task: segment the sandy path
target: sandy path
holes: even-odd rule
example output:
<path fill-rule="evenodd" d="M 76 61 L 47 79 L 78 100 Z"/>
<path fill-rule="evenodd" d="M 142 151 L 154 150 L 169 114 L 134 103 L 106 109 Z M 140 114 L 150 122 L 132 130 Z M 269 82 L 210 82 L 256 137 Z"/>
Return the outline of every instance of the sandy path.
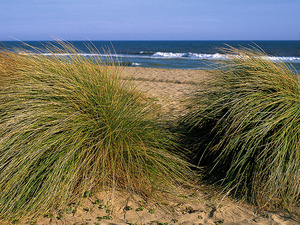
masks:
<path fill-rule="evenodd" d="M 171 117 L 176 117 L 184 113 L 185 108 L 184 106 L 184 102 L 187 96 L 190 95 L 197 86 L 205 81 L 211 77 L 210 73 L 205 71 L 195 70 L 166 69 L 148 68 L 128 67 L 123 70 L 123 77 L 127 78 L 132 80 L 134 84 L 138 86 L 138 89 L 147 94 L 156 100 L 161 104 L 163 112 L 165 112 L 165 115 Z"/>

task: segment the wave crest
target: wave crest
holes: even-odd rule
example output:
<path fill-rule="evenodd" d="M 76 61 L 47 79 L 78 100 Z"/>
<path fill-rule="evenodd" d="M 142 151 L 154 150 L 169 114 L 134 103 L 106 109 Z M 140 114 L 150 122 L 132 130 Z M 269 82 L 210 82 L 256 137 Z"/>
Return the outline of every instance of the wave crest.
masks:
<path fill-rule="evenodd" d="M 218 53 L 212 54 L 190 53 L 192 52 L 186 53 L 182 53 L 164 52 L 156 52 L 150 57 L 154 58 L 158 58 L 175 59 L 187 58 L 192 59 L 199 59 L 218 60 L 225 60 L 231 57 L 232 57 L 232 55 L 222 54 Z M 278 61 L 289 62 L 300 63 L 300 57 L 292 57 L 274 56 L 267 56 L 262 58 L 268 59 L 274 61 Z"/>
<path fill-rule="evenodd" d="M 192 52 L 184 53 L 162 52 L 158 52 L 152 53 L 144 51 L 142 51 L 138 54 L 129 54 L 131 55 L 125 54 L 110 54 L 88 53 L 78 53 L 78 55 L 80 55 L 88 57 L 105 57 L 128 58 L 139 58 L 162 59 L 179 59 L 212 60 L 225 60 L 231 57 L 232 57 L 232 55 L 222 54 L 218 53 L 212 54 L 190 53 Z M 289 56 L 283 57 L 285 56 L 266 56 L 262 58 L 271 60 L 276 62 L 277 61 L 287 62 L 294 63 L 300 63 L 300 57 Z M 68 56 L 75 55 L 72 53 L 40 53 L 40 55 L 51 56 L 51 55 L 62 56 Z M 19 52 L 19 54 L 37 54 L 35 53 L 31 53 Z"/>

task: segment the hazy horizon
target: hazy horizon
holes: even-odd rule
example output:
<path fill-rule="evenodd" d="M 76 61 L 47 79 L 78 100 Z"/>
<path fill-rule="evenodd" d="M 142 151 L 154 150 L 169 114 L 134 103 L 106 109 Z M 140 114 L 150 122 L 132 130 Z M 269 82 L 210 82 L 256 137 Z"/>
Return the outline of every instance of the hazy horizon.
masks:
<path fill-rule="evenodd" d="M 130 0 L 48 0 L 41 1 L 37 0 L 11 0 L 0 3 L 0 41 L 46 41 L 53 40 L 53 37 L 71 41 L 97 40 L 118 41 L 165 41 L 179 40 L 196 41 L 220 41 L 227 40 L 240 41 L 249 40 L 253 41 L 268 40 L 300 40 L 300 13 L 300 0 L 254 0 L 250 2 L 241 0 L 154 0 L 150 1 Z"/>
<path fill-rule="evenodd" d="M 182 42 L 191 42 L 195 41 L 195 42 L 199 41 L 203 42 L 207 41 L 208 42 L 253 42 L 270 42 L 275 41 L 273 42 L 280 41 L 292 41 L 299 42 L 300 40 L 290 40 L 286 39 L 280 40 L 270 40 L 266 39 L 256 40 L 238 40 L 240 39 L 234 40 L 235 39 L 227 40 L 201 40 L 166 40 L 133 40 L 135 39 L 129 40 L 95 40 L 97 39 L 91 40 L 87 39 L 77 40 L 76 39 L 72 40 L 67 40 L 60 38 L 39 39 L 35 40 L 29 40 L 31 39 L 26 40 L 22 40 L 14 39 L 13 38 L 9 40 L 0 40 L 0 42 L 49 42 L 56 41 L 75 42 L 122 42 L 132 42 L 136 41 L 147 42 L 177 42 L 175 41 Z"/>

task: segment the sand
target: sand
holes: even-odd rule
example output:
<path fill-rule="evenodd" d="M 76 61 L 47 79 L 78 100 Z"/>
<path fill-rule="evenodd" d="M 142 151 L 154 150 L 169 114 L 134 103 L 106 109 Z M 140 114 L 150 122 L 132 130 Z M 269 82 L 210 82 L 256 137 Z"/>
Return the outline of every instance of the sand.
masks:
<path fill-rule="evenodd" d="M 194 91 L 197 86 L 198 89 L 200 85 L 211 77 L 211 75 L 208 71 L 194 70 L 168 69 L 147 68 L 135 67 L 128 67 L 123 70 L 122 76 L 127 79 L 131 79 L 134 85 L 136 85 L 139 90 L 145 93 L 151 98 L 161 105 L 164 116 L 173 118 L 181 115 L 185 113 L 185 103 L 186 97 L 190 95 Z"/>
<path fill-rule="evenodd" d="M 75 213 L 72 213 L 73 205 L 70 209 L 70 214 L 65 214 L 62 218 L 58 219 L 56 214 L 54 217 L 39 219 L 36 224 L 133 224 L 222 224 L 226 225 L 233 224 L 268 224 L 293 225 L 300 224 L 299 218 L 286 215 L 269 212 L 258 212 L 254 207 L 222 195 L 218 196 L 211 191 L 206 191 L 210 187 L 200 187 L 196 190 L 182 190 L 185 192 L 176 200 L 166 200 L 160 205 L 155 204 L 155 202 L 145 202 L 138 196 L 128 193 L 116 191 L 112 208 L 110 199 L 111 193 L 97 193 L 93 196 L 88 198 L 83 198 Z M 185 113 L 184 105 L 184 99 L 203 83 L 203 82 L 211 77 L 210 73 L 205 71 L 191 70 L 163 69 L 129 67 L 124 69 L 122 76 L 125 79 L 130 79 L 133 83 L 137 85 L 139 90 L 143 92 L 150 98 L 158 102 L 161 106 L 164 116 L 172 119 Z M 101 199 L 101 203 L 94 204 L 97 199 Z M 129 206 L 126 210 L 125 206 Z"/>

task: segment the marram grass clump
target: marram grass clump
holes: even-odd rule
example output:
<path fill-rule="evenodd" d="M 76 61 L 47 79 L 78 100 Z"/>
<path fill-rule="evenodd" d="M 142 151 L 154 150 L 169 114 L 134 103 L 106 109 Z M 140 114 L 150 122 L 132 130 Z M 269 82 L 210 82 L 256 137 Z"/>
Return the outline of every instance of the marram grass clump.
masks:
<path fill-rule="evenodd" d="M 299 203 L 300 183 L 300 91 L 299 75 L 292 66 L 279 62 L 271 62 L 262 51 L 250 49 L 241 49 L 229 48 L 224 52 L 229 55 L 227 60 L 220 63 L 211 80 L 208 87 L 197 91 L 191 100 L 192 110 L 180 120 L 186 126 L 196 142 L 193 143 L 194 150 L 197 155 L 200 165 L 208 165 L 210 175 L 217 176 L 227 190 L 244 197 L 260 207 L 283 208 L 289 210 Z"/>
<path fill-rule="evenodd" d="M 7 52 L 0 54 L 0 178 L 0 221 L 4 219 L 9 220 L 42 215 L 58 208 L 62 208 L 72 201 L 74 202 L 87 191 L 91 190 L 96 191 L 105 188 L 119 188 L 137 192 L 145 196 L 155 195 L 156 191 L 173 191 L 180 184 L 187 184 L 190 171 L 186 162 L 173 153 L 176 146 L 172 141 L 171 135 L 160 125 L 156 112 L 157 108 L 146 98 L 132 87 L 128 81 L 120 80 L 119 75 L 121 69 L 114 65 L 102 64 L 99 59 L 93 60 L 78 55 L 76 50 L 64 43 L 63 50 L 69 53 L 67 57 L 55 54 L 50 57 L 37 54 L 19 54 Z"/>

